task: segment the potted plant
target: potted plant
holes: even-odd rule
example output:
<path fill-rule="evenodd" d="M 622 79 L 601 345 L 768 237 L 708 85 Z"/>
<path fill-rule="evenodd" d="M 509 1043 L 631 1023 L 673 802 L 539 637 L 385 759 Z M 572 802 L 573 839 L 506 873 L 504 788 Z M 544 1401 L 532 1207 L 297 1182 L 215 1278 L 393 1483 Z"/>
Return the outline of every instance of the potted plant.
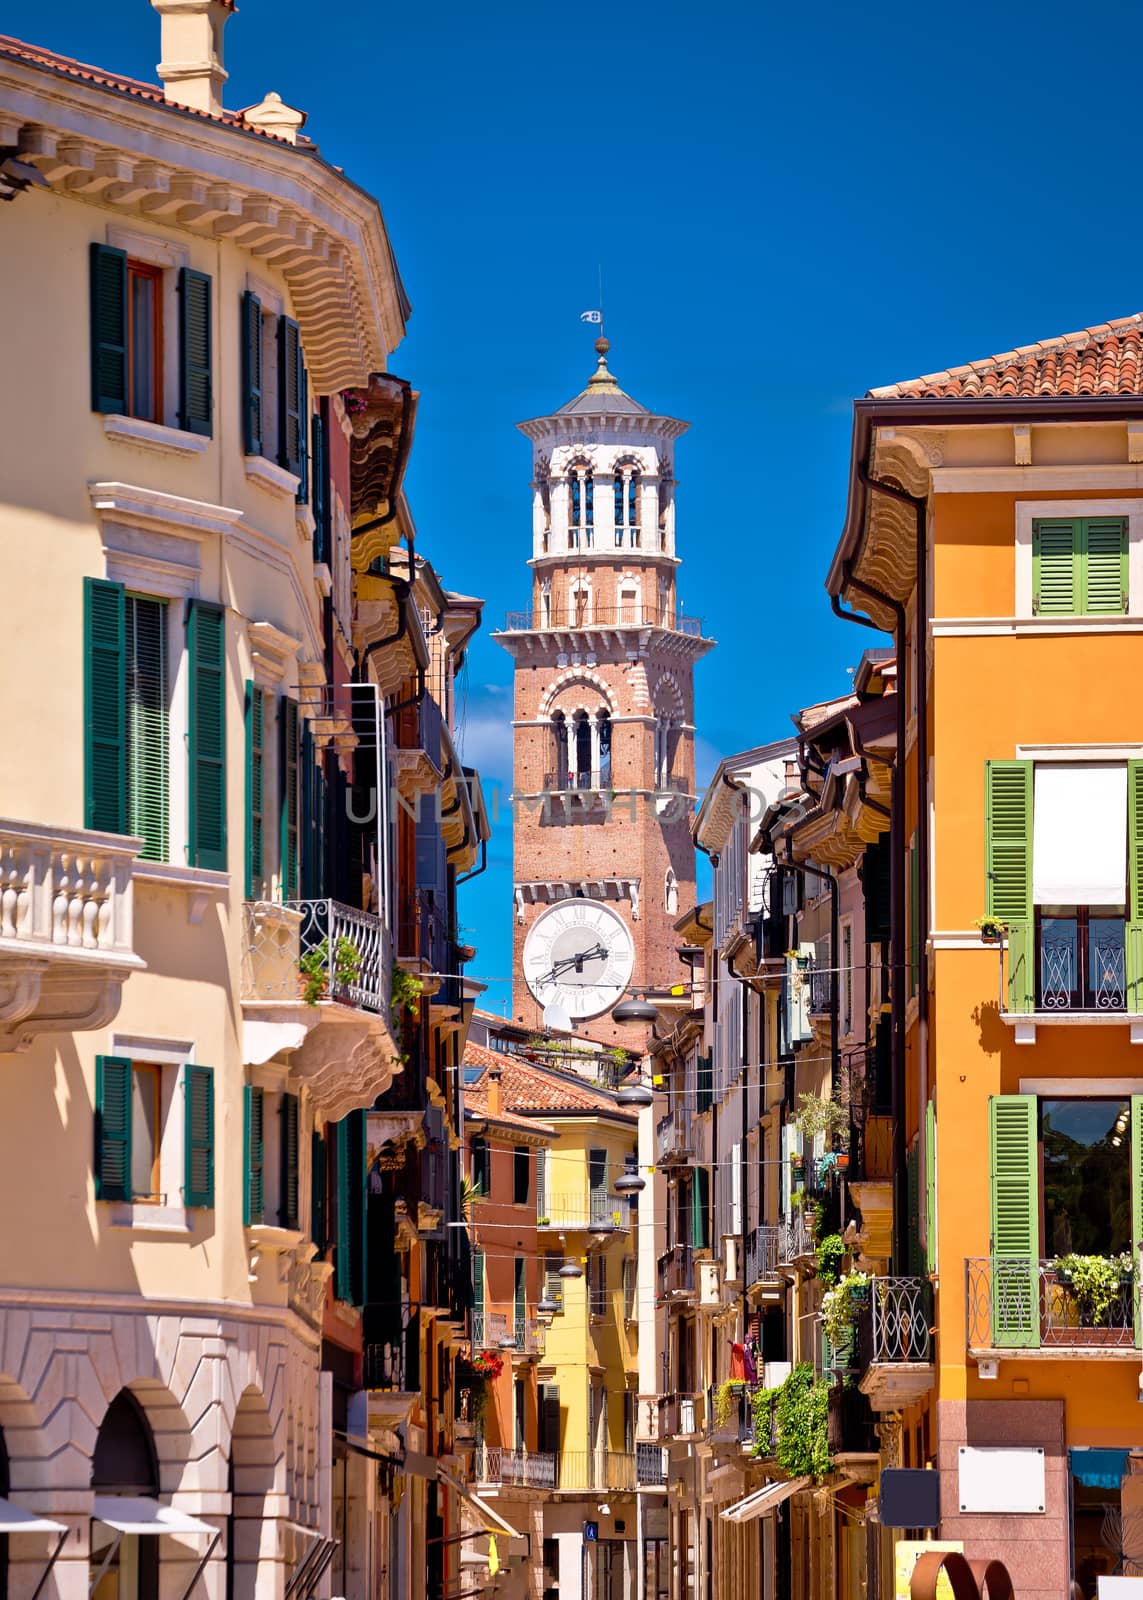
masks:
<path fill-rule="evenodd" d="M 328 994 L 331 965 L 330 941 L 327 937 L 304 952 L 297 963 L 301 981 L 302 998 L 307 1005 L 315 1005 Z M 357 946 L 348 937 L 340 936 L 334 941 L 332 953 L 332 975 L 334 983 L 340 987 L 346 987 L 354 983 L 360 975 L 361 957 Z"/>
<path fill-rule="evenodd" d="M 1055 1270 L 1059 1281 L 1074 1300 L 1080 1326 L 1067 1326 L 1066 1306 L 1064 1310 L 1065 1326 L 1048 1329 L 1049 1339 L 1055 1334 L 1056 1342 L 1115 1343 L 1131 1323 L 1129 1286 L 1134 1280 L 1133 1258 L 1128 1254 L 1121 1256 L 1084 1255 L 1069 1253 L 1056 1259 Z"/>
<path fill-rule="evenodd" d="M 1007 926 L 997 917 L 990 915 L 986 915 L 977 919 L 975 924 L 980 931 L 981 939 L 983 943 L 999 944 L 1002 940 Z"/>
<path fill-rule="evenodd" d="M 714 1393 L 713 1416 L 714 1427 L 718 1430 L 725 1428 L 730 1421 L 736 1399 L 744 1392 L 745 1384 L 743 1379 L 727 1379 L 718 1385 Z"/>

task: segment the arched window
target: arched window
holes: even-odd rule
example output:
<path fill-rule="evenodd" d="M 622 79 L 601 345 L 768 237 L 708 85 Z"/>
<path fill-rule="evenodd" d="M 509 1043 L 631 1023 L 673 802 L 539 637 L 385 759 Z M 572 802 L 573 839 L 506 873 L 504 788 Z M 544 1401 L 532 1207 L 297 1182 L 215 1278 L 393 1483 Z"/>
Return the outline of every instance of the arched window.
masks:
<path fill-rule="evenodd" d="M 569 548 L 577 549 L 582 547 L 591 548 L 593 542 L 594 520 L 594 489 L 592 469 L 588 466 L 580 465 L 572 468 L 569 475 Z"/>
<path fill-rule="evenodd" d="M 597 723 L 599 756 L 598 761 L 598 785 L 602 788 L 609 787 L 611 779 L 611 749 L 612 727 L 609 711 L 605 708 L 598 713 Z"/>
<path fill-rule="evenodd" d="M 668 869 L 665 882 L 665 909 L 668 915 L 674 916 L 678 914 L 678 888 L 677 879 L 673 869 Z"/>
<path fill-rule="evenodd" d="M 260 1538 L 267 1515 L 267 1498 L 274 1493 L 276 1452 L 268 1411 L 263 1397 L 252 1387 L 243 1393 L 236 1411 L 231 1434 L 228 1479 L 231 1507 L 226 1533 L 226 1581 L 225 1600 L 254 1600 L 258 1590 Z"/>
<path fill-rule="evenodd" d="M 616 547 L 622 547 L 625 543 L 634 549 L 640 546 L 639 509 L 639 476 L 637 468 L 629 463 L 616 465 L 614 476 L 614 509 L 615 541 Z"/>
<path fill-rule="evenodd" d="M 125 1388 L 113 1399 L 100 1428 L 93 1457 L 92 1487 L 98 1497 L 137 1496 L 156 1499 L 159 1491 L 159 1471 L 151 1429 L 137 1399 Z M 96 1516 L 93 1520 L 90 1558 L 92 1577 L 91 1600 L 159 1600 L 158 1537 L 119 1533 Z"/>
<path fill-rule="evenodd" d="M 561 789 L 567 787 L 569 764 L 568 731 L 566 717 L 562 711 L 556 711 L 551 718 L 552 736 L 552 769 L 554 786 Z"/>
<path fill-rule="evenodd" d="M 591 723 L 586 712 L 581 710 L 574 714 L 572 728 L 574 747 L 574 786 L 581 788 L 592 787 L 592 769 L 593 745 Z"/>

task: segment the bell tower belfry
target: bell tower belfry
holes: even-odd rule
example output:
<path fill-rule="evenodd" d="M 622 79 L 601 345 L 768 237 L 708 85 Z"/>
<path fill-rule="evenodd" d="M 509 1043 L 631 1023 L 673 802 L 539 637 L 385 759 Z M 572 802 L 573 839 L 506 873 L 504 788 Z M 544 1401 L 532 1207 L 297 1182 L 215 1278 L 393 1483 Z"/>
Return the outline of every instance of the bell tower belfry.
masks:
<path fill-rule="evenodd" d="M 514 913 L 513 1016 L 536 1027 L 552 1001 L 594 1037 L 632 1045 L 646 1030 L 614 1024 L 607 1015 L 625 989 L 661 988 L 682 979 L 673 922 L 695 894 L 695 867 L 690 825 L 695 800 L 693 671 L 696 660 L 713 646 L 696 619 L 680 614 L 677 596 L 674 446 L 688 424 L 650 412 L 621 389 L 608 368 L 608 340 L 596 341 L 597 367 L 585 390 L 552 414 L 519 424 L 533 446 L 532 600 L 529 611 L 511 613 L 497 638 L 514 660 Z"/>

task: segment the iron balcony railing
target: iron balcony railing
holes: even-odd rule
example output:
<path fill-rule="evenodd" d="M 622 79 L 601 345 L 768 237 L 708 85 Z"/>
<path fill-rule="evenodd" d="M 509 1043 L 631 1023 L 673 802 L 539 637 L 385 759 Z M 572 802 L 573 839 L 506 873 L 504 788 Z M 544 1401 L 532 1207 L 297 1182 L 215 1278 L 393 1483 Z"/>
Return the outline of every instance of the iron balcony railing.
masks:
<path fill-rule="evenodd" d="M 729 1444 L 740 1444 L 748 1442 L 753 1438 L 753 1424 L 752 1393 L 744 1383 L 730 1392 L 728 1411 L 724 1420 L 719 1421 L 716 1415 L 717 1386 L 710 1386 L 707 1393 L 707 1417 L 709 1436 L 712 1443 Z"/>
<path fill-rule="evenodd" d="M 390 1337 L 378 1340 L 368 1340 L 363 1346 L 363 1387 L 368 1390 L 414 1392 L 419 1389 L 420 1322 L 418 1308 L 404 1307 L 400 1313 L 400 1328 L 394 1327 Z M 366 1318 L 371 1319 L 370 1308 L 366 1307 Z"/>
<path fill-rule="evenodd" d="M 1139 1346 L 1138 1275 L 1127 1265 L 1120 1270 L 1118 1284 L 1102 1294 L 1095 1294 L 1076 1284 L 1061 1261 L 1002 1255 L 966 1261 L 967 1332 L 969 1349 L 1058 1348 L 1068 1350 L 1115 1347 L 1126 1348 Z"/>
<path fill-rule="evenodd" d="M 486 1312 L 482 1310 L 474 1310 L 471 1314 L 471 1342 L 474 1348 L 494 1350 L 499 1348 L 502 1340 L 506 1340 L 509 1335 L 509 1320 L 506 1314 Z"/>
<path fill-rule="evenodd" d="M 242 998 L 249 1001 L 299 999 L 313 978 L 319 991 L 317 998 L 337 1001 L 385 1015 L 389 1009 L 389 942 L 380 917 L 330 899 L 274 901 L 245 902 Z M 307 971 L 304 975 L 298 963 L 308 956 Z"/>
<path fill-rule="evenodd" d="M 686 1245 L 676 1245 L 659 1257 L 657 1263 L 657 1279 L 659 1296 L 666 1296 L 693 1292 L 695 1287 L 694 1260 L 691 1247 Z"/>
<path fill-rule="evenodd" d="M 543 1356 L 545 1349 L 545 1338 L 546 1330 L 544 1324 L 536 1319 L 528 1317 L 515 1317 L 512 1326 L 515 1352 L 530 1355 Z"/>
<path fill-rule="evenodd" d="M 493 1446 L 482 1446 L 477 1450 L 475 1466 L 476 1480 L 481 1485 L 512 1486 L 553 1490 L 557 1487 L 558 1458 L 554 1453 L 509 1450 Z"/>
<path fill-rule="evenodd" d="M 661 1444 L 640 1442 L 636 1444 L 636 1475 L 638 1485 L 646 1487 L 666 1486 L 667 1478 L 667 1451 Z"/>
<path fill-rule="evenodd" d="M 545 773 L 544 791 L 587 790 L 608 790 L 611 785 L 611 776 L 610 769 L 595 769 L 579 771 L 561 771 Z"/>
<path fill-rule="evenodd" d="M 859 1312 L 857 1322 L 857 1361 L 862 1368 L 872 1364 L 908 1363 L 929 1364 L 933 1359 L 933 1301 L 932 1286 L 928 1279 L 904 1277 L 876 1277 L 871 1280 L 869 1298 Z"/>
<path fill-rule="evenodd" d="M 653 627 L 695 638 L 702 638 L 702 619 L 685 615 L 669 608 L 634 603 L 616 608 L 593 606 L 581 609 L 556 606 L 534 610 L 517 610 L 506 613 L 505 632 L 553 631 L 624 627 Z"/>
<path fill-rule="evenodd" d="M 746 1250 L 746 1282 L 748 1287 L 759 1282 L 772 1279 L 777 1275 L 780 1229 L 775 1225 L 761 1225 L 748 1232 Z"/>
<path fill-rule="evenodd" d="M 585 1451 L 561 1451 L 558 1458 L 556 1488 L 566 1492 L 579 1492 L 591 1490 L 631 1491 L 637 1486 L 635 1452 L 616 1452 L 609 1449 L 594 1449 Z"/>
<path fill-rule="evenodd" d="M 661 1437 L 671 1439 L 695 1435 L 703 1427 L 703 1395 L 680 1394 L 661 1397 L 658 1404 L 659 1416 L 659 1432 Z"/>
<path fill-rule="evenodd" d="M 657 1158 L 659 1162 L 670 1162 L 687 1158 L 694 1154 L 694 1138 L 692 1114 L 689 1108 L 680 1104 L 675 1110 L 659 1120 L 656 1129 Z"/>
<path fill-rule="evenodd" d="M 812 1231 L 803 1212 L 799 1211 L 787 1217 L 783 1218 L 779 1224 L 778 1241 L 778 1260 L 781 1265 L 789 1265 L 800 1258 L 813 1253 L 814 1248 Z"/>
<path fill-rule="evenodd" d="M 625 1197 L 597 1188 L 580 1194 L 560 1194 L 541 1196 L 537 1203 L 539 1213 L 536 1224 L 538 1228 L 556 1231 L 575 1229 L 587 1231 L 608 1229 L 626 1231 L 630 1225 L 629 1202 Z M 612 1176 L 619 1177 L 627 1169 L 617 1168 Z"/>
<path fill-rule="evenodd" d="M 833 996 L 834 974 L 829 964 L 829 954 L 821 965 L 816 957 L 809 957 L 805 975 L 808 985 L 808 1006 L 811 1014 L 820 1015 L 830 1013 Z"/>

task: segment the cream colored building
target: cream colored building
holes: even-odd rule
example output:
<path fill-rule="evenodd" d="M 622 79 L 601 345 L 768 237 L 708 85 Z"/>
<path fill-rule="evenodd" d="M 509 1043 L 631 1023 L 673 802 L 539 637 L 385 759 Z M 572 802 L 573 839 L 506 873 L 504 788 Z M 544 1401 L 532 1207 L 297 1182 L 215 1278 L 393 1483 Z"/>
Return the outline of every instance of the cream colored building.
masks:
<path fill-rule="evenodd" d="M 190 1589 L 219 1599 L 329 1593 L 333 1385 L 323 1345 L 359 1362 L 361 1279 L 353 1195 L 364 1193 L 364 1115 L 398 1066 L 388 1016 L 390 910 L 369 870 L 350 871 L 320 819 L 333 826 L 352 770 L 350 488 L 352 422 L 339 395 L 383 372 L 408 310 L 379 208 L 301 134 L 302 116 L 273 95 L 239 115 L 222 109 L 223 0 L 155 0 L 164 88 L 139 84 L 0 39 L 0 142 L 9 152 L 0 291 L 5 307 L 0 627 L 0 1208 L 0 1480 L 12 1595 L 30 1598 L 59 1546 L 45 1596 L 177 1600 Z M 370 1579 L 356 1556 L 345 1565 L 345 1593 L 364 1592 Z M 317 995 L 300 994 L 299 958 L 308 953 Z"/>

